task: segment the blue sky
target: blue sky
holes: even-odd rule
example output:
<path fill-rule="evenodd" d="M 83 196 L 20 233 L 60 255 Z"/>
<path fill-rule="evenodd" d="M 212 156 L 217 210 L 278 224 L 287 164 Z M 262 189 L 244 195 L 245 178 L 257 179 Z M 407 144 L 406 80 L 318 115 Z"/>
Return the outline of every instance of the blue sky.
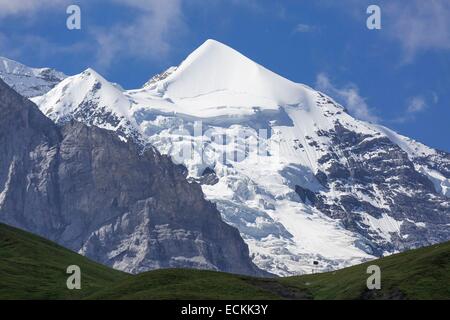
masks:
<path fill-rule="evenodd" d="M 257 62 L 293 81 L 304 83 L 324 91 L 343 104 L 357 117 L 381 123 L 403 134 L 442 150 L 450 151 L 450 0 L 383 0 L 379 1 L 351 0 L 334 1 L 330 0 L 265 1 L 261 0 L 93 0 L 86 1 L 54 0 L 0 0 L 0 54 L 31 66 L 51 66 L 72 76 L 91 66 L 111 81 L 120 83 L 125 88 L 138 88 L 153 75 L 172 65 L 176 65 L 209 37 L 226 43 Z M 81 6 L 82 29 L 70 31 L 66 28 L 66 9 L 70 3 Z M 381 8 L 382 30 L 368 30 L 366 26 L 368 4 L 377 4 Z"/>

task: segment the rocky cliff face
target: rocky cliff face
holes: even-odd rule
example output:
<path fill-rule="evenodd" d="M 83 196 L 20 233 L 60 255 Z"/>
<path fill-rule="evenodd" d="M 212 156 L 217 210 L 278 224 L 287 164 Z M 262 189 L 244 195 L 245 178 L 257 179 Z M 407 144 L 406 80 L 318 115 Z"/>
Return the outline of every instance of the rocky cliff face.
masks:
<path fill-rule="evenodd" d="M 339 121 L 334 121 L 335 128 L 321 134 L 331 138 L 332 146 L 326 148 L 327 153 L 317 161 L 326 170 L 317 172 L 316 176 L 324 188 L 324 192 L 317 194 L 317 199 L 314 204 L 318 209 L 334 219 L 339 219 L 347 229 L 358 233 L 371 241 L 365 243 L 369 252 L 377 256 L 382 256 L 384 252 L 392 252 L 419 247 L 427 243 L 437 243 L 447 241 L 449 237 L 450 209 L 450 200 L 437 190 L 430 179 L 417 169 L 417 162 L 409 157 L 407 153 L 385 136 L 378 134 L 364 134 L 353 131 L 343 126 Z M 442 166 L 446 167 L 450 162 L 443 163 L 449 155 L 442 153 Z M 340 194 L 340 197 L 333 197 L 333 194 Z M 429 162 L 437 166 L 438 162 Z"/>
<path fill-rule="evenodd" d="M 134 144 L 124 142 L 112 132 L 72 121 L 60 128 L 44 116 L 33 103 L 16 93 L 0 80 L 0 221 L 38 234 L 83 254 L 99 262 L 125 271 L 136 272 L 165 267 L 186 267 L 210 269 L 243 274 L 264 275 L 250 260 L 248 248 L 236 229 L 224 223 L 214 204 L 204 200 L 200 185 L 187 181 L 183 170 L 151 148 L 141 155 Z"/>

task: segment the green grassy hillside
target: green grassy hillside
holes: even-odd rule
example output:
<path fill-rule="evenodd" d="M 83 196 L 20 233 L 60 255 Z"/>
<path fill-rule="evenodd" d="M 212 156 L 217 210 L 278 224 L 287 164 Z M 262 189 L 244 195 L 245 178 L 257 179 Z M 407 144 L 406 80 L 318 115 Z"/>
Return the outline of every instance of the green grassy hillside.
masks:
<path fill-rule="evenodd" d="M 0 299 L 450 299 L 450 242 L 395 255 L 360 265 L 328 273 L 276 279 L 261 279 L 216 272 L 195 270 L 173 269 L 152 271 L 132 276 L 97 264 L 79 255 L 34 235 L 0 224 Z M 66 285 L 67 275 L 64 270 L 71 264 L 80 265 L 82 272 L 82 290 L 67 290 Z M 371 291 L 366 289 L 367 265 L 375 264 L 381 267 L 381 290 Z"/>
<path fill-rule="evenodd" d="M 409 251 L 348 268 L 328 273 L 287 278 L 278 280 L 283 284 L 290 285 L 303 290 L 308 290 L 315 299 L 450 299 L 450 242 L 446 243 Z M 370 276 L 366 273 L 368 265 L 378 265 L 381 269 L 381 290 L 368 290 L 366 286 L 366 279 Z"/>
<path fill-rule="evenodd" d="M 125 280 L 129 275 L 95 263 L 75 253 L 42 238 L 8 226 L 0 224 L 0 299 L 78 299 L 89 295 L 98 290 L 121 280 Z M 69 265 L 78 265 L 81 269 L 82 290 L 68 290 L 66 284 L 67 277 L 66 270 Z"/>

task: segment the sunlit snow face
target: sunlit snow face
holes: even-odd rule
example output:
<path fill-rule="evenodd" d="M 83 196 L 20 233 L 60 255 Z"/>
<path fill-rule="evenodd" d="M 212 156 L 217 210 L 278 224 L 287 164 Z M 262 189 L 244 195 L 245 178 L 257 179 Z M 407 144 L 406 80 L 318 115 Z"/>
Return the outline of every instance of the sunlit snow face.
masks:
<path fill-rule="evenodd" d="M 192 161 L 199 162 L 205 166 L 214 166 L 218 164 L 225 166 L 246 161 L 254 165 L 265 163 L 269 156 L 272 163 L 279 160 L 279 144 L 276 139 L 272 139 L 274 133 L 272 129 L 263 128 L 257 129 L 239 126 L 231 126 L 228 128 L 221 128 L 208 126 L 204 126 L 203 121 L 196 121 L 193 123 L 185 123 L 172 131 L 168 139 L 172 148 L 170 152 L 173 161 L 177 163 L 188 163 Z"/>

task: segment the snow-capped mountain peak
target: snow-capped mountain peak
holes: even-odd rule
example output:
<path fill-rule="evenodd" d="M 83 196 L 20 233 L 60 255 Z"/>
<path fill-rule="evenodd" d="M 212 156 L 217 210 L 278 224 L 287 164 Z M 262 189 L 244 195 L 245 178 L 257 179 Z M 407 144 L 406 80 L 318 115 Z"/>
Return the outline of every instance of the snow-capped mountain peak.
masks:
<path fill-rule="evenodd" d="M 48 68 L 31 68 L 20 63 L 4 57 L 0 57 L 0 78 L 4 80 L 8 85 L 24 96 L 29 97 L 38 96 L 44 94 L 54 87 L 58 83 L 67 77 L 66 75 L 61 72 Z"/>
<path fill-rule="evenodd" d="M 238 116 L 254 114 L 255 110 L 278 110 L 280 105 L 298 104 L 308 99 L 308 88 L 304 85 L 295 83 L 282 77 L 267 69 L 226 45 L 214 40 L 208 40 L 194 51 L 176 68 L 171 68 L 162 74 L 155 77 L 142 89 L 129 91 L 135 101 L 142 101 L 157 97 L 161 98 L 161 103 L 154 103 L 153 107 L 163 110 L 203 118 L 208 118 L 222 116 Z"/>
<path fill-rule="evenodd" d="M 46 115 L 58 123 L 62 123 L 72 119 L 79 120 L 91 125 L 98 126 L 121 133 L 121 137 L 125 139 L 135 134 L 136 126 L 130 115 L 130 109 L 131 103 L 124 95 L 121 89 L 116 85 L 108 81 L 104 78 L 92 68 L 88 68 L 80 74 L 69 77 L 64 80 L 46 94 L 32 99 L 37 104 L 41 106 L 41 111 Z"/>
<path fill-rule="evenodd" d="M 227 91 L 237 93 L 244 93 L 258 97 L 262 97 L 270 99 L 279 104 L 292 104 L 297 102 L 301 97 L 301 86 L 281 77 L 249 59 L 235 50 L 219 42 L 212 40 L 208 40 L 187 57 L 175 72 L 161 82 L 161 85 L 165 87 L 166 93 L 168 97 L 182 99 L 211 94 L 223 91 Z"/>
<path fill-rule="evenodd" d="M 123 93 L 94 70 L 89 68 L 79 74 L 69 77 L 64 80 L 54 88 L 47 94 L 33 100 L 38 104 L 44 104 L 49 107 L 42 110 L 45 114 L 58 122 L 67 114 L 76 112 L 87 103 L 91 107 L 93 102 L 97 103 L 94 107 L 116 112 L 122 116 L 126 116 L 127 114 L 129 103 L 123 96 Z M 65 99 L 59 99 L 62 95 Z"/>
<path fill-rule="evenodd" d="M 315 259 L 321 263 L 315 270 L 331 270 L 390 253 L 450 239 L 450 154 L 434 150 L 383 127 L 355 119 L 329 97 L 305 85 L 295 83 L 270 71 L 231 48 L 214 40 L 208 40 L 191 54 L 180 64 L 153 78 L 143 88 L 125 91 L 119 89 L 92 70 L 67 79 L 45 95 L 34 100 L 47 115 L 58 122 L 74 118 L 80 121 L 116 131 L 123 139 L 131 138 L 145 146 L 152 146 L 186 167 L 190 178 L 199 181 L 208 200 L 216 204 L 224 221 L 238 228 L 249 247 L 255 263 L 261 268 L 281 276 L 309 272 Z M 221 141 L 215 137 L 232 137 L 238 144 Z M 259 155 L 261 145 L 267 152 Z M 259 134 L 265 128 L 267 135 Z"/>

